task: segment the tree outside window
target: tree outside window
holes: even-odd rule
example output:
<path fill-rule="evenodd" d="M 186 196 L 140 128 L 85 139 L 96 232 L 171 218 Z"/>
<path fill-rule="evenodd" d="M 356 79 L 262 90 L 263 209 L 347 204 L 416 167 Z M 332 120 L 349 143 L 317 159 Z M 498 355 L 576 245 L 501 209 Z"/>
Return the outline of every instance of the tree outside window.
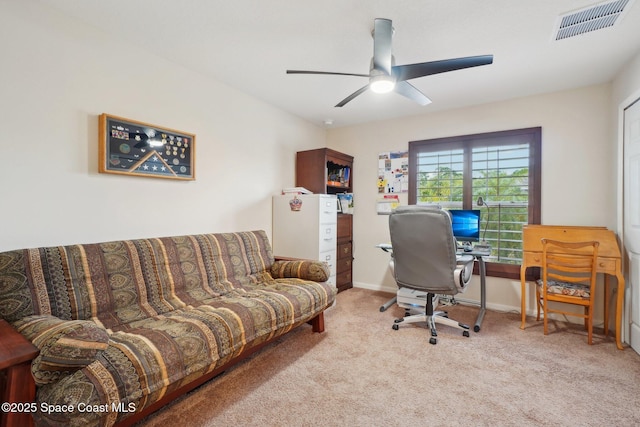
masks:
<path fill-rule="evenodd" d="M 537 224 L 540 220 L 540 150 L 541 128 L 532 128 L 509 131 L 409 142 L 410 167 L 409 204 L 436 204 L 448 209 L 482 209 L 481 239 L 486 241 L 493 247 L 487 271 L 492 275 L 517 278 L 522 257 L 522 225 L 527 224 Z M 477 207 L 478 197 L 483 199 L 486 206 Z"/>

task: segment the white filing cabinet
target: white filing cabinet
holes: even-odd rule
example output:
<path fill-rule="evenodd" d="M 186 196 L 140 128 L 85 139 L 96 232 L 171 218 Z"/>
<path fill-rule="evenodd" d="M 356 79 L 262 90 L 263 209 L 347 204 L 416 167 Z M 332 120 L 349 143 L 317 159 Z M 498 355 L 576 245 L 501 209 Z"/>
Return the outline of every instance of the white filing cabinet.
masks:
<path fill-rule="evenodd" d="M 272 240 L 273 252 L 275 256 L 300 258 L 318 260 L 327 262 L 330 268 L 330 277 L 328 281 L 335 286 L 336 282 L 337 212 L 336 208 L 337 200 L 335 195 L 316 194 L 308 195 L 299 195 L 288 194 L 273 197 L 273 236 Z M 300 210 L 293 210 L 289 203 L 296 197 L 301 203 Z"/>

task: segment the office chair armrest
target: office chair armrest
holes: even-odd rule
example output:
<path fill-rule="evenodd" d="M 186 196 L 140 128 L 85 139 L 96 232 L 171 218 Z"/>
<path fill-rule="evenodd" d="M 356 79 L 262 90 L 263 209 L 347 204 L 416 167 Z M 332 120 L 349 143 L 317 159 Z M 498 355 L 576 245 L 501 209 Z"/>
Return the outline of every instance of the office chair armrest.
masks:
<path fill-rule="evenodd" d="M 468 255 L 458 255 L 456 258 L 456 268 L 454 271 L 454 279 L 460 293 L 465 292 L 467 286 L 471 279 L 473 272 L 473 264 L 475 260 L 474 256 Z"/>
<path fill-rule="evenodd" d="M 471 255 L 461 254 L 456 256 L 456 263 L 458 266 L 461 265 L 466 265 L 471 264 L 475 261 L 475 257 Z"/>

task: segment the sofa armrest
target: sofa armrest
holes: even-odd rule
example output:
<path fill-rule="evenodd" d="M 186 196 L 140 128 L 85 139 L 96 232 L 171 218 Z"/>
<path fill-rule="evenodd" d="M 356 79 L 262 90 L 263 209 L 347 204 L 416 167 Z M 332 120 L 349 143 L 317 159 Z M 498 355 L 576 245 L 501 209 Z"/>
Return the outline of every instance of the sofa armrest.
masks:
<path fill-rule="evenodd" d="M 0 400 L 4 403 L 29 403 L 35 401 L 35 383 L 30 371 L 31 361 L 37 356 L 39 351 L 36 347 L 4 320 L 0 320 Z M 28 411 L 1 411 L 0 416 L 0 426 L 33 426 L 33 419 Z"/>
<path fill-rule="evenodd" d="M 65 320 L 49 315 L 33 315 L 20 320 L 14 323 L 14 327 L 41 351 L 32 364 L 32 372 L 37 384 L 41 385 L 53 382 L 91 364 L 109 345 L 109 336 L 106 330 L 95 322 L 83 320 Z"/>
<path fill-rule="evenodd" d="M 326 282 L 330 275 L 330 270 L 327 263 L 315 260 L 308 260 L 288 258 L 277 258 L 271 268 L 271 274 L 274 279 L 285 278 L 296 278 L 318 282 Z"/>

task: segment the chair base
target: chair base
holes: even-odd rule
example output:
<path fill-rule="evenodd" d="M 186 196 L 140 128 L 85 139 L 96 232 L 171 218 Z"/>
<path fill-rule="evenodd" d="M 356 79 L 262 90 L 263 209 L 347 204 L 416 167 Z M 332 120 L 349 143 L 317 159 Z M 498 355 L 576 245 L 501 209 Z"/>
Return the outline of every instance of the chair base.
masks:
<path fill-rule="evenodd" d="M 427 294 L 426 314 L 416 314 L 403 317 L 404 318 L 395 319 L 392 328 L 393 329 L 398 331 L 400 323 L 417 323 L 422 322 L 427 323 L 431 333 L 430 344 L 437 344 L 437 334 L 436 323 L 452 327 L 463 331 L 462 335 L 466 337 L 470 337 L 469 330 L 469 326 L 449 318 L 447 312 L 443 311 L 433 311 L 433 304 L 434 294 Z"/>

